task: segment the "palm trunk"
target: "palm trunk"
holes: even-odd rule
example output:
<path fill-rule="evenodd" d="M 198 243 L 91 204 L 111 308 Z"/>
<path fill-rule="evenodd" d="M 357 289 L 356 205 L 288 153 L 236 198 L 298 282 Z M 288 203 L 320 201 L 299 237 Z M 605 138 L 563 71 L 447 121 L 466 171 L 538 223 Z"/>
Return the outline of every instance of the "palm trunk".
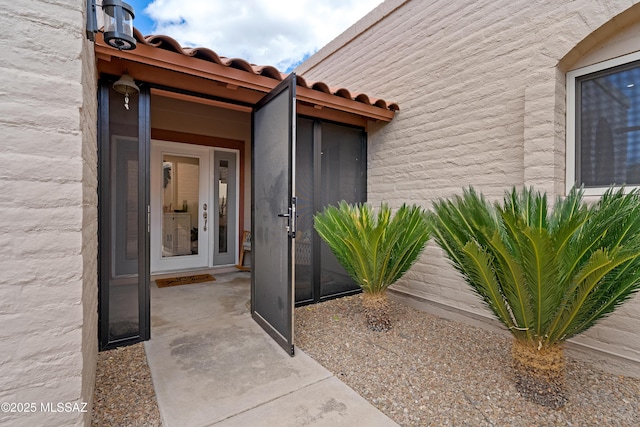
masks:
<path fill-rule="evenodd" d="M 368 327 L 375 331 L 387 331 L 391 329 L 391 322 L 389 314 L 389 306 L 386 292 L 372 294 L 368 292 L 364 292 L 362 298 L 362 302 Z"/>
<path fill-rule="evenodd" d="M 561 344 L 539 350 L 531 343 L 514 340 L 512 348 L 512 355 L 516 387 L 525 398 L 538 404 L 556 409 L 562 408 L 566 402 L 564 383 L 564 359 L 563 348 Z"/>

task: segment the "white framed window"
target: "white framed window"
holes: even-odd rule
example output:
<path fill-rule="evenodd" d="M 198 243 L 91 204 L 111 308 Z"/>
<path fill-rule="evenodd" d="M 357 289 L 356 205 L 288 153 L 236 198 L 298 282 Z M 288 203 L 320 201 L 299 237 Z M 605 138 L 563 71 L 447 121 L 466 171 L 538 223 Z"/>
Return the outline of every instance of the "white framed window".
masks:
<path fill-rule="evenodd" d="M 640 52 L 630 54 L 571 71 L 567 73 L 566 156 L 566 181 L 567 193 L 573 185 L 584 186 L 586 195 L 600 195 L 612 185 L 632 187 L 640 186 Z"/>

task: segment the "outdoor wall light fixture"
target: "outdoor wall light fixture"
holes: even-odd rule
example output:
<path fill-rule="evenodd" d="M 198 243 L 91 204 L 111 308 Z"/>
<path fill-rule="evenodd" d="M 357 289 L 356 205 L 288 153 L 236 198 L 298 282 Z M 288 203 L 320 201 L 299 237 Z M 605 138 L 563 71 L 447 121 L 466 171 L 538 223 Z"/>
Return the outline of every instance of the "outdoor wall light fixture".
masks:
<path fill-rule="evenodd" d="M 105 42 L 116 49 L 123 50 L 131 50 L 136 48 L 136 42 L 133 36 L 133 26 L 134 10 L 130 5 L 120 0 L 102 0 L 101 5 L 97 5 L 102 8 L 103 14 L 104 30 L 103 28 Z M 98 31 L 96 8 L 96 0 L 87 0 L 87 28 L 86 32 L 89 40 L 95 41 L 95 35 Z"/>
<path fill-rule="evenodd" d="M 119 80 L 114 83 L 112 87 L 117 92 L 125 95 L 124 100 L 124 105 L 127 110 L 129 110 L 129 95 L 135 95 L 139 93 L 140 89 L 135 83 L 132 77 L 125 73 L 121 76 Z"/>

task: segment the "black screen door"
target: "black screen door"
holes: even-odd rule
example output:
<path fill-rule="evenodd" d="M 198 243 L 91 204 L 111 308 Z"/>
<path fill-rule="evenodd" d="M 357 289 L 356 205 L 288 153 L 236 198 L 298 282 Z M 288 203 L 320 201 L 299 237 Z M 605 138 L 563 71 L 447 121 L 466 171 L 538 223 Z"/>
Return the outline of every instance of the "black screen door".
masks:
<path fill-rule="evenodd" d="M 294 253 L 296 219 L 295 194 L 295 128 L 296 120 L 295 97 L 296 80 L 293 72 L 273 90 L 257 103 L 253 111 L 252 124 L 252 262 L 251 307 L 252 316 L 290 355 L 294 356 L 294 262 L 292 258 Z"/>
<path fill-rule="evenodd" d="M 99 102 L 99 138 L 98 143 L 99 163 L 98 196 L 99 214 L 98 223 L 99 257 L 99 337 L 100 349 L 105 349 L 149 339 L 150 332 L 149 311 L 149 242 L 148 224 L 149 190 L 149 90 L 142 85 L 139 95 L 131 97 L 127 107 L 124 101 L 124 96 L 112 89 L 113 79 L 104 78 L 100 83 Z"/>

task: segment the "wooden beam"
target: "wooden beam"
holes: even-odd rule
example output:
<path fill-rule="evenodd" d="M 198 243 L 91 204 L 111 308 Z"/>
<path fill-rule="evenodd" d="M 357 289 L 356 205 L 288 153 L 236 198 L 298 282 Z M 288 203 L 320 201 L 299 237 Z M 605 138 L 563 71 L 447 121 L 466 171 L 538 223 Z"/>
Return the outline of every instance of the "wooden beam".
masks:
<path fill-rule="evenodd" d="M 152 88 L 151 90 L 151 94 L 168 98 L 190 102 L 222 108 L 242 112 L 252 112 L 252 108 L 247 106 L 240 105 L 227 102 L 219 101 L 201 97 L 174 92 L 167 90 Z"/>

